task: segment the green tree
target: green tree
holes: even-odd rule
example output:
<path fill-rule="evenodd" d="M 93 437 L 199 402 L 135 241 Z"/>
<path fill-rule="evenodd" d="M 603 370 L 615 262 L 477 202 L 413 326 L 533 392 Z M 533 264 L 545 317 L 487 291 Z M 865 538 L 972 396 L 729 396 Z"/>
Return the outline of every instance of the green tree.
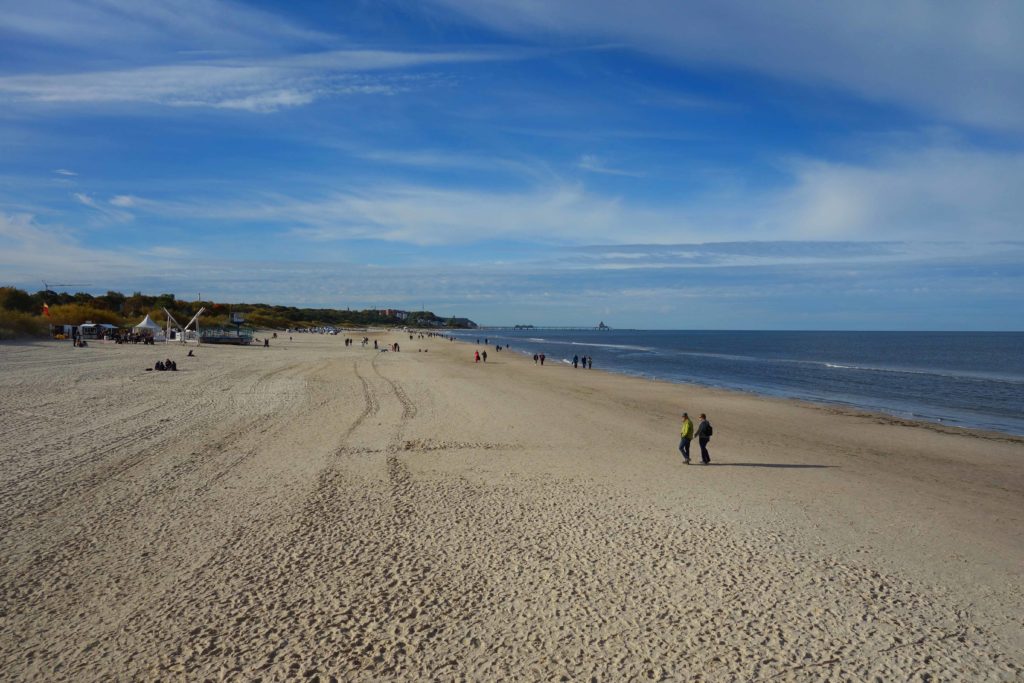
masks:
<path fill-rule="evenodd" d="M 11 287 L 2 287 L 0 290 L 0 308 L 27 313 L 39 313 L 41 308 L 33 297 L 23 290 Z"/>
<path fill-rule="evenodd" d="M 109 291 L 104 295 L 96 298 L 96 303 L 100 303 L 110 310 L 117 312 L 122 312 L 126 298 L 124 294 L 114 291 Z"/>

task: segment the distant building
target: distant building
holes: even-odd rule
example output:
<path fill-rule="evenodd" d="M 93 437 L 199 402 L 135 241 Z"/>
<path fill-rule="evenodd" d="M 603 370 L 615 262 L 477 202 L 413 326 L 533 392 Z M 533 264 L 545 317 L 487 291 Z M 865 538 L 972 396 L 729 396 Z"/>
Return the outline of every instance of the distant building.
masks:
<path fill-rule="evenodd" d="M 409 312 L 403 310 L 393 309 L 378 309 L 378 314 L 386 318 L 394 318 L 400 320 L 406 320 L 409 316 Z"/>

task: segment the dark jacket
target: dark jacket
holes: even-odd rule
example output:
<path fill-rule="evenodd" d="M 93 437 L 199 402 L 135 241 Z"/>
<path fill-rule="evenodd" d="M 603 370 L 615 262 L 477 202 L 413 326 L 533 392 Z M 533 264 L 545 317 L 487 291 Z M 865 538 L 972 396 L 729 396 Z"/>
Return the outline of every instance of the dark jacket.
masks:
<path fill-rule="evenodd" d="M 697 426 L 694 436 L 699 440 L 700 439 L 705 438 L 709 439 L 710 437 L 709 431 L 711 431 L 709 428 L 710 426 L 707 420 L 701 420 Z"/>

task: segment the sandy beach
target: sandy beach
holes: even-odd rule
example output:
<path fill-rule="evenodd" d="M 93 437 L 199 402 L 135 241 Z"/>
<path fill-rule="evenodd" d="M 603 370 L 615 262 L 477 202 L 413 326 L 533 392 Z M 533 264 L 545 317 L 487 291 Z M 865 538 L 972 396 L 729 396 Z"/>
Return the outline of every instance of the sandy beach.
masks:
<path fill-rule="evenodd" d="M 344 346 L 341 337 L 287 334 L 267 348 L 184 347 L 3 343 L 0 353 L 0 676 L 5 680 L 544 680 L 967 680 L 1020 681 L 1024 670 L 1024 440 L 779 400 L 534 363 L 516 352 L 491 352 L 487 363 L 472 363 L 473 345 L 381 333 L 381 342 L 400 341 L 401 354 Z M 711 466 L 683 465 L 677 449 L 680 411 L 706 412 L 715 426 Z M 179 363 L 177 373 L 144 371 L 167 355 Z"/>

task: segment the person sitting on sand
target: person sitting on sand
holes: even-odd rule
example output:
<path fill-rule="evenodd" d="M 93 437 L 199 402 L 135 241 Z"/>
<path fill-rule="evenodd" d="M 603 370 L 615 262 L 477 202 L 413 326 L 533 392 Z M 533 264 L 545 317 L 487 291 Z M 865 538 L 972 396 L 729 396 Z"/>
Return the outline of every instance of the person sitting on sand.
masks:
<path fill-rule="evenodd" d="M 163 362 L 158 360 L 155 364 L 154 366 L 154 370 L 159 371 L 164 371 L 165 367 Z"/>
<path fill-rule="evenodd" d="M 191 348 L 188 352 L 188 357 L 194 357 L 194 354 L 192 349 Z"/>

